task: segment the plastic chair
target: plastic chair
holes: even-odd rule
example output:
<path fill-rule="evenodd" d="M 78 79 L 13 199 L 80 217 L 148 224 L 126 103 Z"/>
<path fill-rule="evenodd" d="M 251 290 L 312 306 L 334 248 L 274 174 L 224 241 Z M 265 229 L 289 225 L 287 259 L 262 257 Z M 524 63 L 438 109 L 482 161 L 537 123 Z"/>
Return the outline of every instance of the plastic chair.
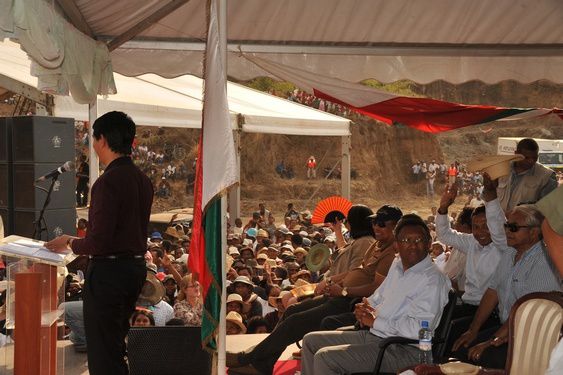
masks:
<path fill-rule="evenodd" d="M 543 374 L 548 367 L 550 355 L 560 338 L 563 324 L 563 292 L 538 292 L 529 294 L 519 299 L 512 308 L 509 319 L 509 339 L 507 360 L 505 370 L 507 374 L 516 375 Z"/>

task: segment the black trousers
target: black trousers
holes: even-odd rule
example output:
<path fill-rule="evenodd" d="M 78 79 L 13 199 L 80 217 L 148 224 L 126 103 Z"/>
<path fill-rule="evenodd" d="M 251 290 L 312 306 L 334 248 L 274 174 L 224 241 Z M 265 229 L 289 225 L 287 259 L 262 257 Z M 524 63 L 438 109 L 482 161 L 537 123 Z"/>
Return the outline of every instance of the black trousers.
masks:
<path fill-rule="evenodd" d="M 341 314 L 328 316 L 323 319 L 322 318 L 320 330 L 325 331 L 330 331 L 335 330 L 342 327 L 349 326 L 353 326 L 358 322 L 353 312 L 347 312 Z"/>
<path fill-rule="evenodd" d="M 92 375 L 115 375 L 128 374 L 129 372 L 125 359 L 126 351 L 125 341 L 129 328 L 129 320 L 135 309 L 135 304 L 140 293 L 146 277 L 146 267 L 144 259 L 96 259 L 90 261 L 87 271 L 83 294 L 84 304 L 84 320 L 87 343 L 87 352 L 89 372 Z"/>
<path fill-rule="evenodd" d="M 289 307 L 284 316 L 284 318 L 276 327 L 273 332 L 260 343 L 249 351 L 239 356 L 239 362 L 242 364 L 251 364 L 262 373 L 267 374 L 271 374 L 277 360 L 287 346 L 301 339 L 307 333 L 320 330 L 320 323 L 323 318 L 330 315 L 334 315 L 350 311 L 351 307 L 350 303 L 352 299 L 347 297 L 335 297 L 327 298 L 323 296 L 319 296 L 314 298 Z"/>

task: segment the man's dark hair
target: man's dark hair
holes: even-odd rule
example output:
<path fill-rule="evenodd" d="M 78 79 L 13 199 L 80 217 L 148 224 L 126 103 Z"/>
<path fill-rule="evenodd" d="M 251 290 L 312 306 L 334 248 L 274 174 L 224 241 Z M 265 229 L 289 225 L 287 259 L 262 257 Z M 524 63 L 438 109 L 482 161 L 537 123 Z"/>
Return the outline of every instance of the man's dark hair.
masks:
<path fill-rule="evenodd" d="M 163 240 L 161 244 L 162 248 L 167 252 L 171 252 L 170 251 L 172 248 L 172 243 L 168 240 Z"/>
<path fill-rule="evenodd" d="M 154 248 L 150 248 L 151 253 L 153 250 L 157 255 L 158 258 L 162 258 L 164 255 L 163 251 L 160 248 L 156 247 L 152 247 Z"/>
<path fill-rule="evenodd" d="M 99 140 L 103 135 L 112 151 L 124 155 L 130 155 L 133 142 L 136 132 L 136 126 L 132 119 L 125 113 L 116 111 L 112 111 L 103 115 L 96 120 L 93 125 L 93 135 L 96 140 Z"/>
<path fill-rule="evenodd" d="M 539 150 L 539 146 L 537 142 L 534 139 L 530 138 L 524 138 L 518 142 L 516 149 L 518 151 L 526 150 L 534 152 L 538 152 Z"/>
<path fill-rule="evenodd" d="M 247 325 L 247 333 L 251 334 L 252 333 L 256 333 L 257 329 L 262 326 L 266 327 L 266 329 L 268 329 L 268 325 L 266 319 L 265 319 L 261 316 L 253 316 L 248 320 Z"/>
<path fill-rule="evenodd" d="M 471 220 L 474 209 L 470 207 L 464 207 L 461 212 L 458 216 L 458 221 L 461 225 L 465 225 L 469 227 L 471 227 Z"/>
<path fill-rule="evenodd" d="M 486 213 L 485 206 L 483 205 L 481 205 L 477 207 L 473 210 L 471 217 L 472 218 L 478 215 L 484 214 Z"/>
<path fill-rule="evenodd" d="M 303 244 L 303 238 L 298 234 L 293 234 L 291 237 L 291 242 L 300 246 Z"/>
<path fill-rule="evenodd" d="M 415 214 L 407 214 L 402 216 L 402 217 L 398 222 L 395 228 L 394 232 L 395 238 L 399 239 L 398 238 L 401 231 L 404 227 L 409 226 L 417 226 L 423 228 L 424 238 L 425 242 L 429 244 L 432 240 L 430 230 L 422 218 Z"/>

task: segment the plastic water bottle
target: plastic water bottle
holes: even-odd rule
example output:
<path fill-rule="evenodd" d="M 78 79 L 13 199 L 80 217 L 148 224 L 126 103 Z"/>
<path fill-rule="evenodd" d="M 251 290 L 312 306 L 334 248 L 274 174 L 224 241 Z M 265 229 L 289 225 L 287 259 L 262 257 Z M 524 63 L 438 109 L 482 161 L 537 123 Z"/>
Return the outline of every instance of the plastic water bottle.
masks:
<path fill-rule="evenodd" d="M 433 364 L 432 353 L 432 332 L 429 327 L 429 321 L 421 321 L 421 328 L 419 332 L 419 338 L 420 360 L 420 364 Z"/>

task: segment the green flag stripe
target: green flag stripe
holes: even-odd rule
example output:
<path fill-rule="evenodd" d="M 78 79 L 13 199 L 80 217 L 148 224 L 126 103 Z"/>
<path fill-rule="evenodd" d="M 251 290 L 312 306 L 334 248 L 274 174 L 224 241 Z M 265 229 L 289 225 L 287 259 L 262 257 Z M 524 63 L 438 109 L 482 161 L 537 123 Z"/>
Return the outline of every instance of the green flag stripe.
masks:
<path fill-rule="evenodd" d="M 212 278 L 204 303 L 204 311 L 202 325 L 202 341 L 209 349 L 216 350 L 217 346 L 215 336 L 219 324 L 221 304 L 222 276 L 222 266 L 221 223 L 221 199 L 216 199 L 209 205 L 205 215 L 204 221 L 205 235 L 205 252 L 206 264 Z"/>

